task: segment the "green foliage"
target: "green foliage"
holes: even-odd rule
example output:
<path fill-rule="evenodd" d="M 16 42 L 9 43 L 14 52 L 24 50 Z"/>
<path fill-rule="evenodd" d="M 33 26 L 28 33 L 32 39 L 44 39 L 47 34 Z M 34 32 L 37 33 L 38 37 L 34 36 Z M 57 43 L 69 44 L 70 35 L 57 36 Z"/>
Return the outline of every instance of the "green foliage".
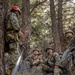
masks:
<path fill-rule="evenodd" d="M 9 0 L 9 8 L 10 8 L 14 5 L 16 5 L 20 7 L 21 9 L 22 5 L 22 0 Z"/>
<path fill-rule="evenodd" d="M 69 29 L 74 25 L 75 21 L 74 17 L 75 19 L 75 13 L 74 15 L 75 11 L 75 4 L 74 4 L 70 2 L 64 2 L 63 5 L 63 22 L 64 28 L 65 30 Z"/>
<path fill-rule="evenodd" d="M 39 46 L 39 44 L 42 45 L 45 43 L 47 43 L 47 44 L 51 42 L 52 41 L 48 41 L 52 38 L 49 38 L 53 36 L 51 34 L 50 36 L 51 30 L 51 22 L 49 14 L 49 7 L 47 3 L 42 4 L 44 5 L 39 5 L 31 14 L 31 30 L 32 28 L 31 35 L 31 42 L 35 42 L 34 45 L 37 41 Z"/>
<path fill-rule="evenodd" d="M 30 42 L 31 40 L 31 45 L 34 45 L 37 41 L 39 46 L 40 44 L 40 46 L 46 44 L 51 44 L 49 45 L 53 44 L 53 40 L 52 35 L 51 27 L 50 12 L 49 1 L 44 2 L 44 3 L 39 5 L 40 1 L 41 2 L 45 0 L 30 0 L 30 5 L 31 3 L 30 7 L 31 7 L 30 11 L 32 11 L 31 14 L 31 35 Z M 75 4 L 69 1 L 66 2 L 65 0 L 63 2 L 63 24 L 64 30 L 66 30 L 70 28 L 74 25 L 75 21 L 74 16 L 75 18 L 75 13 L 74 15 L 75 11 Z M 14 3 L 20 7 L 21 9 L 22 7 L 22 0 L 18 0 L 18 1 L 19 2 L 15 3 L 16 0 L 9 0 L 10 8 L 13 4 L 14 6 Z M 57 7 L 58 3 L 57 0 L 55 0 L 56 9 L 56 13 L 57 15 L 58 5 Z M 33 7 L 34 9 L 32 12 Z"/>

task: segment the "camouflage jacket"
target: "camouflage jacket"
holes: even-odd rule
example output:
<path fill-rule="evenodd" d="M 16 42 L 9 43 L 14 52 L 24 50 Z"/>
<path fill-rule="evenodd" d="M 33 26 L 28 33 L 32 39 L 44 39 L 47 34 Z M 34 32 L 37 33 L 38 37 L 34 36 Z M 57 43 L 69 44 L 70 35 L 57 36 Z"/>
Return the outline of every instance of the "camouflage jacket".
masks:
<path fill-rule="evenodd" d="M 18 40 L 18 33 L 20 29 L 20 25 L 19 24 L 18 19 L 15 13 L 11 12 L 7 14 L 5 20 L 5 28 L 6 40 L 7 42 L 13 39 L 11 38 L 14 37 L 13 41 L 14 39 L 15 41 Z"/>
<path fill-rule="evenodd" d="M 54 54 L 50 57 L 47 56 L 45 60 L 45 64 L 49 65 L 50 66 L 59 66 L 60 64 L 60 57 L 58 53 L 52 53 Z"/>
<path fill-rule="evenodd" d="M 54 72 L 54 70 L 55 66 L 59 66 L 60 64 L 60 57 L 58 53 L 53 53 L 53 55 L 51 57 L 47 56 L 44 60 L 44 64 L 42 65 L 43 67 L 43 71 L 48 73 L 53 72 Z"/>
<path fill-rule="evenodd" d="M 19 31 L 20 27 L 18 20 L 18 19 L 15 13 L 11 12 L 9 13 L 8 13 L 5 19 L 6 29 L 7 30 L 12 30 Z"/>
<path fill-rule="evenodd" d="M 34 56 L 33 54 L 29 56 L 26 58 L 26 63 L 28 68 L 32 68 L 34 66 L 39 66 L 42 62 L 43 64 L 43 59 L 39 56 L 38 55 L 35 59 Z M 36 64 L 32 64 L 35 62 L 38 61 L 38 63 Z"/>

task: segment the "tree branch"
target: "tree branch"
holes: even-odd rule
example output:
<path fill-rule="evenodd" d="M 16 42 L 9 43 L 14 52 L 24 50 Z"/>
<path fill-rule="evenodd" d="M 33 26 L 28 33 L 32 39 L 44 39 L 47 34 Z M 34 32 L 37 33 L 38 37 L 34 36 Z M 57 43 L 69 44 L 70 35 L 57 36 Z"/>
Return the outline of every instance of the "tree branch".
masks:
<path fill-rule="evenodd" d="M 31 14 L 33 12 L 35 8 L 36 8 L 40 5 L 47 1 L 48 0 L 44 0 L 44 1 L 37 3 L 36 3 L 30 12 Z"/>

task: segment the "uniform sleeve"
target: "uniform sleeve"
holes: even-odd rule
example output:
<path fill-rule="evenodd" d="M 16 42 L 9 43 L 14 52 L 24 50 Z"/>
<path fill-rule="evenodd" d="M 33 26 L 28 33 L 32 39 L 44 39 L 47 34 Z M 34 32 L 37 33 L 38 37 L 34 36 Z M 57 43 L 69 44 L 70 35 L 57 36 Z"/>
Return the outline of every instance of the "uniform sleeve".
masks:
<path fill-rule="evenodd" d="M 26 65 L 29 70 L 30 68 L 30 62 L 26 60 Z"/>
<path fill-rule="evenodd" d="M 10 20 L 12 27 L 15 31 L 19 31 L 20 29 L 19 23 L 17 18 L 16 14 L 11 14 L 10 19 Z"/>
<path fill-rule="evenodd" d="M 25 59 L 27 68 L 30 69 L 30 63 L 29 58 L 27 58 Z"/>
<path fill-rule="evenodd" d="M 60 65 L 60 57 L 58 53 L 55 57 L 55 65 L 58 66 Z"/>
<path fill-rule="evenodd" d="M 69 43 L 68 47 L 75 47 L 75 34 L 71 39 Z"/>

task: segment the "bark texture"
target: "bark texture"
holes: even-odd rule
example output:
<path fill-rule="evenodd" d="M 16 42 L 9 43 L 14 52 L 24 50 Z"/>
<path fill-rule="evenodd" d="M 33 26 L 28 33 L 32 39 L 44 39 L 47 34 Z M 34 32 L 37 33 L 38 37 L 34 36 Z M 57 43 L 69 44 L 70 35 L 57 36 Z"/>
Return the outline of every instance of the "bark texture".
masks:
<path fill-rule="evenodd" d="M 25 50 L 24 56 L 26 57 L 30 49 L 30 33 L 31 35 L 30 30 L 30 25 L 31 21 L 30 16 L 30 0 L 22 0 L 22 21 L 23 25 L 22 30 L 25 36 L 24 40 Z"/>
<path fill-rule="evenodd" d="M 4 18 L 6 13 L 5 9 L 6 3 L 5 5 L 6 1 L 7 0 L 0 0 L 0 57 L 1 61 L 0 64 L 1 62 L 1 67 L 0 67 L 2 74 L 0 74 L 1 75 L 5 75 L 5 71 L 4 60 Z"/>

